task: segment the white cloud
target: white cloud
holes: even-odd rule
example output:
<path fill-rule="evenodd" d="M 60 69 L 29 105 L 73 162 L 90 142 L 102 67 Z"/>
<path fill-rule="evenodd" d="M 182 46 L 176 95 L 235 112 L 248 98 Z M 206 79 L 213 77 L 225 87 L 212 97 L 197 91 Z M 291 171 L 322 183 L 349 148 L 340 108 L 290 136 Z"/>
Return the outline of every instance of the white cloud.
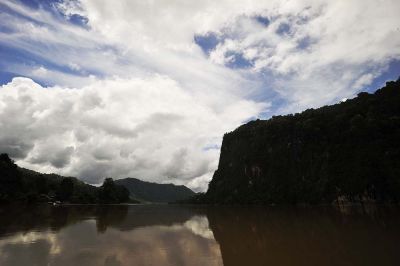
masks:
<path fill-rule="evenodd" d="M 270 23 L 267 27 L 258 23 L 254 17 L 240 17 L 215 32 L 226 37 L 211 53 L 209 58 L 217 64 L 226 64 L 234 60 L 233 54 L 239 54 L 252 63 L 252 70 L 256 72 L 267 72 L 270 78 L 270 88 L 278 92 L 289 104 L 280 108 L 279 112 L 293 112 L 334 102 L 344 97 L 350 97 L 365 86 L 370 84 L 382 71 L 392 59 L 400 59 L 400 41 L 398 11 L 400 7 L 400 2 L 391 0 L 383 1 L 358 1 L 287 1 L 276 4 L 274 8 L 265 9 L 264 15 L 270 19 Z"/>
<path fill-rule="evenodd" d="M 32 71 L 32 75 L 35 76 L 39 77 L 43 77 L 47 76 L 48 72 L 48 71 L 45 67 L 41 66 L 33 70 Z"/>
<path fill-rule="evenodd" d="M 16 78 L 10 83 L 0 88 L 0 123 L 2 130 L 0 134 L 0 146 L 12 155 L 21 166 L 45 172 L 57 171 L 63 174 L 78 176 L 91 183 L 100 183 L 105 176 L 112 176 L 117 178 L 130 176 L 158 182 L 174 181 L 175 183 L 188 184 L 194 179 L 211 172 L 215 169 L 219 154 L 217 150 L 207 150 L 203 147 L 220 142 L 223 133 L 234 128 L 244 120 L 259 113 L 266 105 L 228 95 L 222 99 L 204 100 L 182 87 L 176 82 L 165 76 L 156 75 L 145 79 L 118 79 L 98 81 L 81 89 L 71 89 L 58 87 L 44 88 L 27 78 Z M 201 184 L 197 183 L 193 187 L 203 191 L 209 179 L 201 179 Z M 214 108 L 215 101 L 219 101 L 219 108 Z"/>

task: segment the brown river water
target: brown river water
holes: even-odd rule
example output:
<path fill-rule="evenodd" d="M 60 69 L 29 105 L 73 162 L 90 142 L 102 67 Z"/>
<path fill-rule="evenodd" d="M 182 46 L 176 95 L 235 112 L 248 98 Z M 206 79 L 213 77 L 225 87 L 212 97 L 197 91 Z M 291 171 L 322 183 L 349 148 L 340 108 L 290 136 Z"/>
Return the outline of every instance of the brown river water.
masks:
<path fill-rule="evenodd" d="M 0 206 L 0 266 L 43 266 L 47 265 L 62 266 L 84 266 L 99 265 L 104 266 L 139 265 L 196 265 L 201 266 L 224 265 L 228 266 L 277 265 L 287 266 L 292 265 L 358 265 L 362 266 L 375 265 L 400 265 L 400 208 L 395 206 L 339 207 L 304 207 L 204 206 L 146 205 L 72 206 Z"/>

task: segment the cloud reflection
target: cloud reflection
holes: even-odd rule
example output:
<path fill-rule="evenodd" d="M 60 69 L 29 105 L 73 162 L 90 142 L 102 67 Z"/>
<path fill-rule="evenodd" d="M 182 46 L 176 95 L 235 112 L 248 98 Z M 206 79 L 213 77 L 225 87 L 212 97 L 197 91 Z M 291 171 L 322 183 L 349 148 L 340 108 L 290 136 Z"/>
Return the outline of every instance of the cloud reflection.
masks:
<path fill-rule="evenodd" d="M 42 206 L 11 206 L 7 208 L 0 206 L 0 266 L 35 265 L 77 266 L 171 265 L 177 266 L 182 265 L 220 265 L 231 266 L 254 265 L 343 265 L 343 261 L 353 265 L 398 265 L 399 257 L 398 249 L 400 236 L 400 214 L 398 206 L 357 206 L 349 206 L 345 210 L 324 206 L 306 207 L 216 206 L 136 205 L 137 206 L 115 205 L 111 206 L 62 206 L 58 207 Z"/>
<path fill-rule="evenodd" d="M 137 226 L 127 230 L 119 228 L 120 223 L 116 220 L 105 226 L 106 222 L 102 222 L 103 226 L 99 228 L 99 217 L 86 219 L 77 223 L 70 224 L 62 228 L 57 233 L 48 230 L 32 231 L 26 233 L 20 232 L 0 239 L 0 265 L 6 266 L 23 265 L 55 265 L 59 266 L 82 265 L 88 266 L 93 265 L 121 266 L 128 265 L 223 265 L 220 248 L 208 226 L 207 216 L 196 215 L 183 223 L 174 223 L 170 225 L 163 225 Z M 107 216 L 112 216 L 110 212 Z"/>

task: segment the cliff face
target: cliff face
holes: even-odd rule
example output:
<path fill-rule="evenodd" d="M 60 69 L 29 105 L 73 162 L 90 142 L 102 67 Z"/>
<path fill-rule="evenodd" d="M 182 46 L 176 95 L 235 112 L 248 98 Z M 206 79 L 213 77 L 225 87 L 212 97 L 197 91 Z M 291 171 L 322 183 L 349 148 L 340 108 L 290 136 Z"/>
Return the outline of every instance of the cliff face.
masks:
<path fill-rule="evenodd" d="M 400 201 L 400 80 L 393 82 L 388 82 L 385 87 L 372 94 L 361 93 L 354 99 L 331 106 L 307 110 L 299 114 L 275 117 L 265 121 L 259 120 L 250 122 L 229 133 L 224 135 L 218 169 L 215 173 L 205 196 L 205 201 L 217 203 L 330 203 L 336 200 L 353 201 L 363 200 L 384 201 Z"/>

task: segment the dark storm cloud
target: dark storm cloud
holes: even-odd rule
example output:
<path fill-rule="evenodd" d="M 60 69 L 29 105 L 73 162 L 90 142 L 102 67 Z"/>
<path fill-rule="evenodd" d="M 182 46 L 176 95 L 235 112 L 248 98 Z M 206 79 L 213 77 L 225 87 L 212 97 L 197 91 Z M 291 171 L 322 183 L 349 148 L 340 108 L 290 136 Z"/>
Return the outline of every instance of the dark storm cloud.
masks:
<path fill-rule="evenodd" d="M 5 153 L 9 154 L 10 157 L 17 159 L 22 159 L 26 158 L 27 154 L 31 151 L 34 146 L 33 143 L 27 143 L 20 139 L 7 137 L 2 137 L 4 138 L 0 138 L 0 153 Z"/>

